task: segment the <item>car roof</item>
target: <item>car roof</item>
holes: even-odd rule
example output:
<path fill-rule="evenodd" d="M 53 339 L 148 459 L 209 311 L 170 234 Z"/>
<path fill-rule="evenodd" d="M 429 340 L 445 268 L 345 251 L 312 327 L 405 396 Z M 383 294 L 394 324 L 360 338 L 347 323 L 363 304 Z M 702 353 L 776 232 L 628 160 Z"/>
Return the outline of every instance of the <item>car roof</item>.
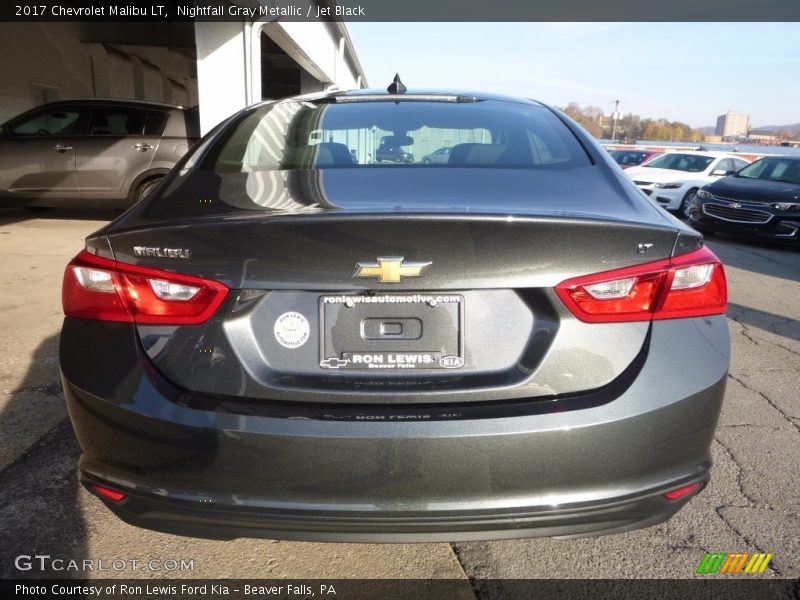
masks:
<path fill-rule="evenodd" d="M 757 160 L 768 159 L 778 159 L 783 160 L 800 161 L 800 156 L 796 155 L 765 155 L 758 158 Z"/>
<path fill-rule="evenodd" d="M 511 102 L 545 107 L 547 105 L 532 99 L 471 90 L 430 89 L 426 88 L 416 89 L 409 89 L 402 94 L 390 94 L 386 89 L 363 88 L 365 89 L 337 90 L 326 92 L 306 94 L 293 97 L 280 99 L 274 102 L 284 102 L 301 100 L 316 101 L 331 99 L 342 96 L 352 97 L 367 96 L 371 97 L 386 96 L 389 101 L 402 101 L 402 96 L 407 96 L 411 99 L 419 100 L 419 96 L 458 96 L 474 98 L 480 100 L 490 100 Z M 268 100 L 264 103 L 273 102 Z"/>
<path fill-rule="evenodd" d="M 696 155 L 716 158 L 725 157 L 739 157 L 736 153 L 721 151 L 709 151 L 687 150 L 686 151 L 680 150 L 676 150 L 672 151 L 666 151 L 660 152 L 665 155 L 672 154 L 677 154 Z"/>
<path fill-rule="evenodd" d="M 481 100 L 491 100 L 510 101 L 522 103 L 527 103 L 540 104 L 538 101 L 514 96 L 472 90 L 438 89 L 420 88 L 422 89 L 409 89 L 402 95 L 407 95 L 411 96 L 415 95 L 446 96 L 469 96 L 477 98 Z M 352 96 L 366 95 L 375 96 L 385 95 L 390 96 L 394 99 L 397 96 L 391 94 L 386 90 L 369 88 L 345 91 L 343 95 Z"/>
<path fill-rule="evenodd" d="M 107 105 L 111 104 L 115 105 L 136 106 L 144 108 L 162 108 L 180 110 L 188 110 L 188 107 L 159 102 L 132 99 L 110 98 L 71 98 L 47 103 L 34 107 L 38 109 L 45 106 L 70 105 L 74 104 L 97 105 Z"/>

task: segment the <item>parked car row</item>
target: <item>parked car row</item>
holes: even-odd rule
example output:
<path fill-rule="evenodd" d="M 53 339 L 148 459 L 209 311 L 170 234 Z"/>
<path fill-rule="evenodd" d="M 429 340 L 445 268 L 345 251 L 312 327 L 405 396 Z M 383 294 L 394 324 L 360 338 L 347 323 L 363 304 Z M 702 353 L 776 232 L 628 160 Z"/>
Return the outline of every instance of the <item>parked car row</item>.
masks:
<path fill-rule="evenodd" d="M 651 197 L 665 209 L 687 216 L 688 210 L 698 190 L 705 185 L 712 183 L 718 179 L 732 174 L 750 163 L 729 153 L 716 152 L 682 151 L 680 152 L 668 152 L 654 158 L 641 166 L 629 168 L 626 172 L 643 192 Z"/>
<path fill-rule="evenodd" d="M 46 104 L 19 115 L 0 126 L 0 204 L 21 205 L 33 209 L 77 203 L 83 206 L 102 203 L 105 207 L 126 208 L 146 197 L 200 136 L 198 110 L 164 104 L 129 100 L 77 99 Z M 741 156 L 723 152 L 691 151 L 660 152 L 647 149 L 630 148 L 609 151 L 611 155 L 639 188 L 667 211 L 675 212 L 705 233 L 722 230 L 800 241 L 800 157 L 782 156 L 767 157 L 751 164 Z M 377 163 L 413 164 L 416 158 L 404 149 L 415 142 L 410 136 L 384 135 L 374 157 Z M 422 157 L 421 164 L 450 165 L 452 147 L 444 146 Z"/>
<path fill-rule="evenodd" d="M 402 146 L 406 146 L 413 143 L 413 139 L 407 136 L 384 136 L 381 141 L 380 145 L 376 151 L 376 162 L 390 162 L 408 164 L 414 162 L 414 155 L 404 150 Z M 448 164 L 452 147 L 448 146 L 444 146 L 422 157 L 421 164 Z"/>
<path fill-rule="evenodd" d="M 663 208 L 685 219 L 698 230 L 708 235 L 718 231 L 724 231 L 766 238 L 800 242 L 800 156 L 767 156 L 751 163 L 740 155 L 722 152 L 692 151 L 655 152 L 632 149 L 608 151 L 614 159 L 643 193 L 649 196 Z M 641 161 L 634 167 L 635 160 Z"/>

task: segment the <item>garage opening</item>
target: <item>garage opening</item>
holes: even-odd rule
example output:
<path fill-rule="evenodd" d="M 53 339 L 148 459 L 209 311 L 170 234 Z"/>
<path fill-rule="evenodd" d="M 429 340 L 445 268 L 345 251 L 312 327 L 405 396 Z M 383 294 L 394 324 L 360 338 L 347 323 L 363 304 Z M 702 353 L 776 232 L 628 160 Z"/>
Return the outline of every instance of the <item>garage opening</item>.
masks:
<path fill-rule="evenodd" d="M 264 32 L 261 32 L 261 49 L 262 99 L 278 99 L 301 94 L 304 69 Z"/>

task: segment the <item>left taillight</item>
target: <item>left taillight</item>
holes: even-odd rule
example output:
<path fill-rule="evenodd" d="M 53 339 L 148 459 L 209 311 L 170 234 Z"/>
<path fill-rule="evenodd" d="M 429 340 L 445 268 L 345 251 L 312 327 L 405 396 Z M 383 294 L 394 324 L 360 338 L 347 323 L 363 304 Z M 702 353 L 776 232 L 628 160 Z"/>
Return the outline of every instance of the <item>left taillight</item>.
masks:
<path fill-rule="evenodd" d="M 678 257 L 570 279 L 556 286 L 556 292 L 567 307 L 580 320 L 593 323 L 655 320 L 704 316 L 724 313 L 727 308 L 727 290 L 724 270 L 718 258 L 707 247 L 697 250 Z"/>
<path fill-rule="evenodd" d="M 205 322 L 214 314 L 226 297 L 229 288 L 219 282 L 195 277 L 126 264 L 96 256 L 83 250 L 70 262 L 65 271 L 62 288 L 62 305 L 66 316 L 100 320 L 154 324 L 192 325 Z"/>

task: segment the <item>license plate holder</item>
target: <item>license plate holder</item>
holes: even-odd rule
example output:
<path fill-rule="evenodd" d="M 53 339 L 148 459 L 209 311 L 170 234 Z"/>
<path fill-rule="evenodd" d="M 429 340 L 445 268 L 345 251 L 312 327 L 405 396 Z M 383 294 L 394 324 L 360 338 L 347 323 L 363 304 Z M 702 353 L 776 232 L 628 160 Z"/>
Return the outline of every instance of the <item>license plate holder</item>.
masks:
<path fill-rule="evenodd" d="M 342 295 L 322 295 L 319 300 L 320 318 L 320 367 L 327 370 L 411 371 L 456 369 L 464 366 L 464 303 L 462 295 L 396 294 L 383 294 L 365 295 L 346 294 Z"/>

